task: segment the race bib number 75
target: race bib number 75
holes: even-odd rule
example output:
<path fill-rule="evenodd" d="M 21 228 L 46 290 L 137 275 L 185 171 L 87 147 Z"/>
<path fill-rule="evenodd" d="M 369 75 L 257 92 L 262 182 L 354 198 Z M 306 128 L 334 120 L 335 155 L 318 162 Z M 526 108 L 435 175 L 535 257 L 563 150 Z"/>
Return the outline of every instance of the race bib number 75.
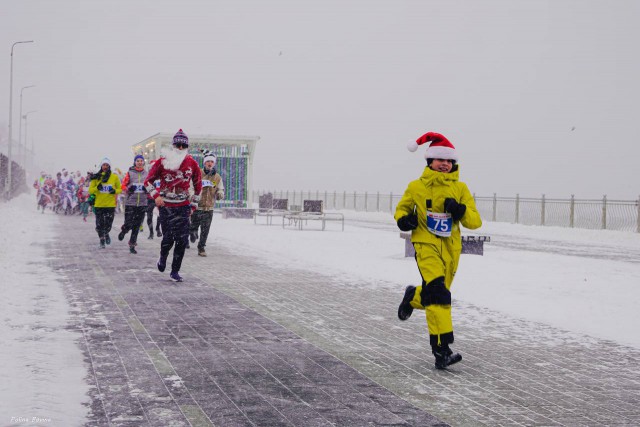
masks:
<path fill-rule="evenodd" d="M 427 211 L 427 229 L 432 233 L 438 236 L 444 237 L 448 237 L 451 235 L 452 223 L 451 213 L 436 213 Z"/>

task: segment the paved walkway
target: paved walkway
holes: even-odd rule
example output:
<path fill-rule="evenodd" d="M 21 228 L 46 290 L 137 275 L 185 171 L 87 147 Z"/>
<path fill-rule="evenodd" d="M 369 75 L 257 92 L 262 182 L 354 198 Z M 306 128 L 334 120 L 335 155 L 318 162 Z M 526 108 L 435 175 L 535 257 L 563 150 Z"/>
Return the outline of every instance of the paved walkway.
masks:
<path fill-rule="evenodd" d="M 397 321 L 396 310 L 403 287 L 392 290 L 379 284 L 355 284 L 293 268 L 282 271 L 250 258 L 231 254 L 222 247 L 210 247 L 208 259 L 195 256 L 195 249 L 189 249 L 182 268 L 186 282 L 176 284 L 154 268 L 160 242 L 141 236 L 138 256 L 129 255 L 127 245 L 116 240 L 105 250 L 97 250 L 97 239 L 89 226 L 79 227 L 76 218 L 60 218 L 63 239 L 48 245 L 51 266 L 62 273 L 74 320 L 72 327 L 82 334 L 81 344 L 87 360 L 88 380 L 93 386 L 90 425 L 165 425 L 270 426 L 447 425 L 568 425 L 640 425 L 640 351 L 533 323 L 514 320 L 484 309 L 459 303 L 455 303 L 456 348 L 465 359 L 449 371 L 435 371 L 422 312 L 416 312 L 408 322 Z"/>

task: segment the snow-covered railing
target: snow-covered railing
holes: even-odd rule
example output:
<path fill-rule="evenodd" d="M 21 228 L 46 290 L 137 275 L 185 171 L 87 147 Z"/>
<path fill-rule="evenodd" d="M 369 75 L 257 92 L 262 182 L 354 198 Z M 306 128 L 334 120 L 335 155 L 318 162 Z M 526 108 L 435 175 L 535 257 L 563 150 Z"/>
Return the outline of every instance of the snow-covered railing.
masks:
<path fill-rule="evenodd" d="M 499 197 L 495 194 L 488 197 L 474 195 L 477 207 L 485 221 L 506 222 L 530 225 L 555 226 L 577 228 L 614 230 L 640 232 L 640 197 L 636 200 L 609 200 L 606 195 L 599 199 L 577 199 L 573 195 L 567 199 L 557 199 L 547 198 L 543 194 L 541 198 L 507 197 Z M 302 205 L 304 199 L 323 200 L 325 210 L 346 210 L 393 213 L 402 193 L 327 191 L 300 191 L 290 190 L 276 191 L 254 191 L 254 200 L 258 200 L 258 196 L 271 192 L 274 198 L 287 199 L 290 205 Z"/>

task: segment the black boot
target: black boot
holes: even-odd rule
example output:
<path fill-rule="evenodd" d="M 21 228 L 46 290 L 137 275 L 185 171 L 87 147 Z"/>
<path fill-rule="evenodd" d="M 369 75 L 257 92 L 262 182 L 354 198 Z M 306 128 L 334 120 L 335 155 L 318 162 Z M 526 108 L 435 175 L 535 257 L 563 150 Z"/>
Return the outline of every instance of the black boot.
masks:
<path fill-rule="evenodd" d="M 154 238 L 153 229 L 150 230 L 150 234 L 148 238 L 149 240 L 150 238 L 150 240 Z"/>
<path fill-rule="evenodd" d="M 416 287 L 412 286 L 406 286 L 405 293 L 403 299 L 398 309 L 398 318 L 403 321 L 408 319 L 412 315 L 413 308 L 410 304 L 414 297 L 415 293 Z"/>
<path fill-rule="evenodd" d="M 443 346 L 438 346 L 432 347 L 432 352 L 435 357 L 435 365 L 436 369 L 447 369 L 447 367 L 451 365 L 459 362 L 462 360 L 462 356 L 458 353 L 455 353 L 446 345 Z"/>

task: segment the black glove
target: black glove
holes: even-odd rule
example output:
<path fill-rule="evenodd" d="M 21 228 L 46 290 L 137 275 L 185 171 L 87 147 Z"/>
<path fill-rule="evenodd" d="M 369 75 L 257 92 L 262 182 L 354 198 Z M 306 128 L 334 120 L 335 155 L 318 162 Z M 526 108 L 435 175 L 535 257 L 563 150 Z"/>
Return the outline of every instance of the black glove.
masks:
<path fill-rule="evenodd" d="M 454 221 L 459 221 L 464 215 L 466 211 L 466 205 L 458 203 L 454 198 L 446 198 L 444 204 L 444 208 L 445 212 L 447 212 L 451 214 Z"/>
<path fill-rule="evenodd" d="M 99 183 L 97 187 L 98 190 L 101 191 L 102 191 L 103 188 L 102 183 Z"/>
<path fill-rule="evenodd" d="M 116 194 L 116 190 L 112 188 L 111 188 L 109 192 L 111 194 Z"/>
<path fill-rule="evenodd" d="M 402 231 L 410 231 L 416 229 L 418 226 L 418 218 L 416 214 L 410 214 L 400 218 L 397 222 L 398 228 Z"/>
<path fill-rule="evenodd" d="M 136 187 L 135 185 L 129 185 L 127 188 L 128 193 L 133 193 L 135 191 Z"/>

